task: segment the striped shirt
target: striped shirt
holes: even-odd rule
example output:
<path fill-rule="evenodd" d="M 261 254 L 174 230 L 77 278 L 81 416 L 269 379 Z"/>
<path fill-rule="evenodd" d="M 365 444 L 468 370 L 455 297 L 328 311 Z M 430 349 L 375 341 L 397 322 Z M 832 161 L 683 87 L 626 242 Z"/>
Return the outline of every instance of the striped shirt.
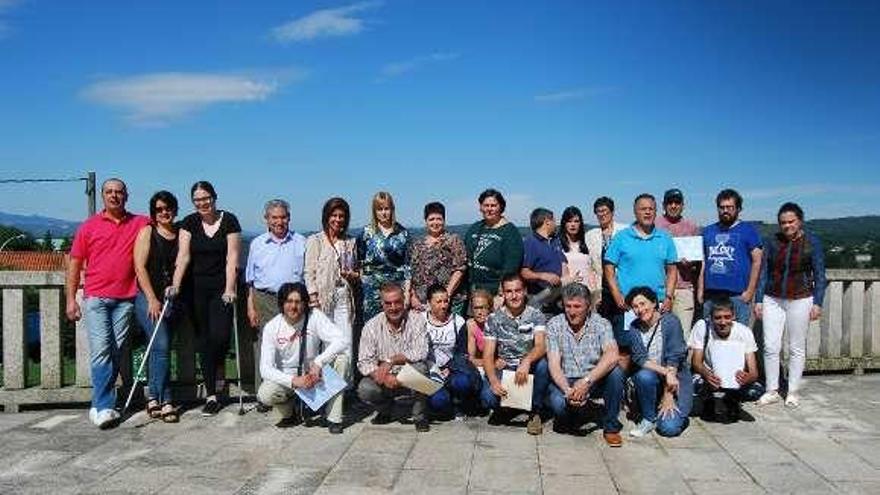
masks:
<path fill-rule="evenodd" d="M 364 326 L 361 337 L 357 365 L 361 374 L 367 376 L 377 369 L 381 361 L 389 362 L 391 357 L 397 354 L 403 354 L 409 362 L 423 361 L 427 358 L 428 352 L 427 322 L 423 313 L 409 311 L 399 329 L 393 331 L 383 311 L 369 320 Z"/>

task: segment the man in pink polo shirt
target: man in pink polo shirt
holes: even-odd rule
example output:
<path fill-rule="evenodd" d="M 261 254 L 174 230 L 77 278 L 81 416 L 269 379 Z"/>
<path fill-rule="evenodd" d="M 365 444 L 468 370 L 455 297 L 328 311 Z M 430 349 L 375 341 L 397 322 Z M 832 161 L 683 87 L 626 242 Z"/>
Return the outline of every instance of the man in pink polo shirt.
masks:
<path fill-rule="evenodd" d="M 686 343 L 691 332 L 695 305 L 695 294 L 700 292 L 696 286 L 702 283 L 702 261 L 682 260 L 677 263 L 678 275 L 674 296 L 672 311 L 679 319 L 682 325 Z M 684 199 L 682 190 L 675 188 L 666 191 L 663 200 L 664 214 L 656 219 L 656 226 L 667 231 L 674 237 L 700 236 L 700 227 L 691 220 L 683 217 L 684 205 Z"/>
<path fill-rule="evenodd" d="M 102 183 L 103 210 L 85 221 L 77 230 L 71 249 L 66 288 L 66 314 L 70 320 L 77 321 L 84 316 L 89 339 L 92 387 L 92 407 L 89 414 L 90 420 L 101 429 L 112 427 L 119 418 L 119 413 L 114 409 L 116 401 L 115 384 L 119 369 L 120 351 L 129 330 L 137 287 L 133 261 L 133 248 L 138 231 L 150 222 L 147 217 L 131 214 L 124 209 L 128 197 L 126 185 L 122 180 L 113 178 Z M 83 267 L 85 267 L 84 308 L 80 309 L 76 296 Z"/>

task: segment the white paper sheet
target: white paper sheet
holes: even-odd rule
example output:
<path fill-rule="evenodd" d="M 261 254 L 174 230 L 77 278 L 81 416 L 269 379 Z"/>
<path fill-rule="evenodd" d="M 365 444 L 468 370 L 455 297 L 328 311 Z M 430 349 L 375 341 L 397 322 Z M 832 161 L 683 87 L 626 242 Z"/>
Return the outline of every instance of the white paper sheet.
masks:
<path fill-rule="evenodd" d="M 507 396 L 500 401 L 500 405 L 503 407 L 518 409 L 528 411 L 532 410 L 532 399 L 534 380 L 532 373 L 528 375 L 526 383 L 521 386 L 515 385 L 515 372 L 510 370 L 503 370 L 501 382 L 503 387 L 507 390 Z"/>
<path fill-rule="evenodd" d="M 745 343 L 737 341 L 726 341 L 714 340 L 709 344 L 710 348 L 712 367 L 715 375 L 719 377 L 721 381 L 721 387 L 725 389 L 739 389 L 740 387 L 736 379 L 736 372 L 744 370 L 745 366 Z"/>
<path fill-rule="evenodd" d="M 297 396 L 313 411 L 317 412 L 324 404 L 346 388 L 347 384 L 330 365 L 324 365 L 322 368 L 322 380 L 310 389 L 294 389 Z"/>
<path fill-rule="evenodd" d="M 631 324 L 636 320 L 636 316 L 634 311 L 633 310 L 629 310 L 624 313 L 623 317 L 624 319 L 623 328 L 626 329 L 630 328 Z"/>
<path fill-rule="evenodd" d="M 701 236 L 689 236 L 687 237 L 674 237 L 673 240 L 677 252 L 678 260 L 699 261 L 703 261 L 703 241 Z"/>
<path fill-rule="evenodd" d="M 400 370 L 396 376 L 399 383 L 405 387 L 428 396 L 432 395 L 441 389 L 443 384 L 436 381 L 424 375 L 407 362 Z"/>

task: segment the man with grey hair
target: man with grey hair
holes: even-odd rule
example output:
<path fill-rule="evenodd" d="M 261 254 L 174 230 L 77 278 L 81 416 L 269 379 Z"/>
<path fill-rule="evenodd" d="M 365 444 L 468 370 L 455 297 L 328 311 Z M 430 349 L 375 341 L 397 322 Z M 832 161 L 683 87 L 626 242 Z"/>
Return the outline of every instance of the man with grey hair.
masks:
<path fill-rule="evenodd" d="M 266 202 L 264 209 L 264 217 L 268 231 L 253 239 L 250 244 L 245 274 L 245 279 L 248 286 L 247 309 L 248 320 L 257 333 L 253 346 L 256 381 L 260 380 L 259 366 L 260 360 L 260 333 L 263 326 L 278 314 L 277 292 L 283 283 L 303 282 L 303 274 L 305 259 L 305 239 L 303 235 L 290 230 L 290 207 L 288 202 L 281 199 L 273 199 Z"/>
<path fill-rule="evenodd" d="M 523 244 L 524 250 L 522 266 L 520 275 L 526 283 L 526 287 L 529 298 L 528 304 L 544 311 L 554 314 L 558 312 L 554 304 L 558 299 L 563 275 L 567 275 L 567 262 L 556 234 L 556 225 L 553 212 L 545 208 L 537 208 L 531 212 L 530 225 L 533 233 L 525 238 Z"/>
<path fill-rule="evenodd" d="M 548 396 L 548 404 L 555 416 L 554 429 L 559 432 L 571 432 L 575 430 L 577 414 L 584 411 L 591 397 L 600 396 L 604 399 L 605 412 L 602 422 L 605 442 L 612 447 L 619 447 L 622 443 L 620 432 L 622 425 L 618 418 L 623 395 L 625 374 L 618 366 L 618 348 L 609 322 L 590 309 L 591 298 L 588 287 L 578 283 L 572 283 L 562 288 L 564 313 L 553 317 L 548 324 L 547 352 L 549 371 L 552 380 Z"/>

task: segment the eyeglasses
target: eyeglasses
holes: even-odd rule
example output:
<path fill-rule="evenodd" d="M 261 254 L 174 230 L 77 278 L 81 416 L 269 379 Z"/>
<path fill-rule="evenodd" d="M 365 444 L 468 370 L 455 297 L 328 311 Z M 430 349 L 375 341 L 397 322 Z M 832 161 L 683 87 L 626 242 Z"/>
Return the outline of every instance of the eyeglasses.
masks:
<path fill-rule="evenodd" d="M 192 200 L 193 203 L 203 203 L 210 202 L 214 199 L 210 196 L 204 196 L 200 197 L 193 197 Z"/>
<path fill-rule="evenodd" d="M 158 213 L 175 213 L 175 211 L 173 208 L 165 206 L 159 206 L 155 207 L 155 212 Z"/>

